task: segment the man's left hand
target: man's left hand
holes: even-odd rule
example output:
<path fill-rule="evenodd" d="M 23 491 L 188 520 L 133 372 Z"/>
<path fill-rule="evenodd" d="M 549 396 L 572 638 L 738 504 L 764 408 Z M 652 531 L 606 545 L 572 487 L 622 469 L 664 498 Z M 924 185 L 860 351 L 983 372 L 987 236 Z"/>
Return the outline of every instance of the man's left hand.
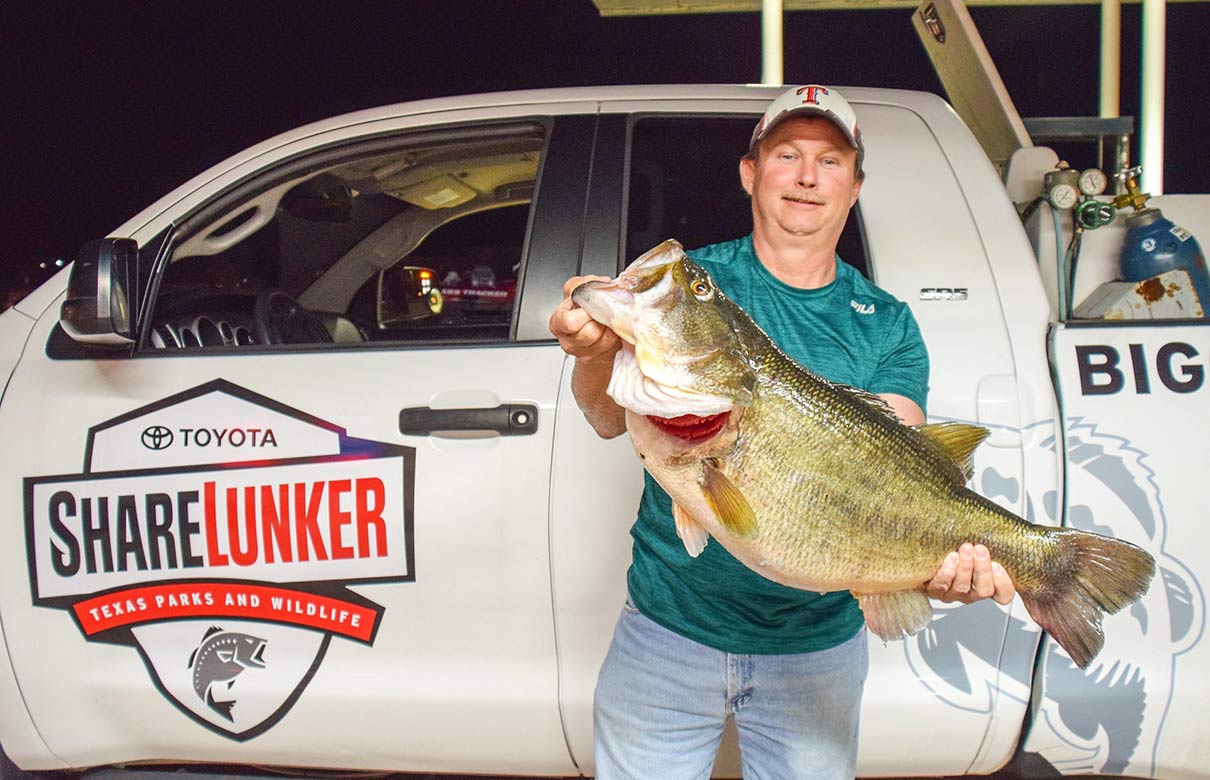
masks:
<path fill-rule="evenodd" d="M 926 583 L 926 591 L 929 596 L 945 602 L 959 602 L 967 604 L 990 597 L 1000 604 L 1007 605 L 1013 600 L 1016 592 L 1011 579 L 1000 564 L 992 561 L 989 550 L 982 544 L 963 543 L 958 551 L 949 553 L 934 577 Z"/>

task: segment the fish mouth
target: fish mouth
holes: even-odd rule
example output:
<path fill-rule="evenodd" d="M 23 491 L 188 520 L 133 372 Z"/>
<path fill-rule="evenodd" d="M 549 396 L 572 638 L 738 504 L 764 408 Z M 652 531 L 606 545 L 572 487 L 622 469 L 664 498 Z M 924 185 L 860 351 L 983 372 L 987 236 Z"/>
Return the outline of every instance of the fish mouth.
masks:
<path fill-rule="evenodd" d="M 591 280 L 583 283 L 573 290 L 570 297 L 573 304 L 585 310 L 593 319 L 611 329 L 623 340 L 631 344 L 635 343 L 635 321 L 643 307 L 637 304 L 641 298 L 648 301 L 661 299 L 669 290 L 671 268 L 686 258 L 681 245 L 673 240 L 668 240 L 634 260 L 622 273 L 612 280 Z"/>
<path fill-rule="evenodd" d="M 266 664 L 263 658 L 263 654 L 267 643 L 262 640 L 258 645 L 255 650 L 245 661 L 244 666 L 254 668 L 264 668 Z"/>
<path fill-rule="evenodd" d="M 725 426 L 732 411 L 708 415 L 701 415 L 687 414 L 670 418 L 651 415 L 645 415 L 646 419 L 658 430 L 667 435 L 689 442 L 699 442 L 709 439 L 721 431 Z"/>
<path fill-rule="evenodd" d="M 578 286 L 572 291 L 571 300 L 574 305 L 585 310 L 592 319 L 615 331 L 620 337 L 630 343 L 634 343 L 633 329 L 627 327 L 631 317 L 627 315 L 634 308 L 635 296 L 630 287 L 619 283 L 621 278 L 609 281 L 592 280 Z"/>

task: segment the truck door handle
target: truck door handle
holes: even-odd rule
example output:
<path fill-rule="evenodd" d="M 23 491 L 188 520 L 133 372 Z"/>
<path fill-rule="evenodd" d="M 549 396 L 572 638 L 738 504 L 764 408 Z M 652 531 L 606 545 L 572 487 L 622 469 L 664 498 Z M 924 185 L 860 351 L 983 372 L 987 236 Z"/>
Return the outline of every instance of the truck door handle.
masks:
<path fill-rule="evenodd" d="M 435 409 L 426 406 L 405 408 L 400 411 L 399 426 L 402 434 L 427 436 L 436 432 L 457 431 L 489 431 L 504 436 L 533 435 L 538 429 L 537 407 L 532 404 L 502 404 L 493 408 L 469 408 Z"/>

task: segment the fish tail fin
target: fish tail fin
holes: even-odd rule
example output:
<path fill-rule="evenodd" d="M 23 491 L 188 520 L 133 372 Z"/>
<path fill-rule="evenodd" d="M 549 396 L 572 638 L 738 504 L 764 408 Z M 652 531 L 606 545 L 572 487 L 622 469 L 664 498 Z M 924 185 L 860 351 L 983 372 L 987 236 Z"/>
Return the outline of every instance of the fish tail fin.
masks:
<path fill-rule="evenodd" d="M 232 722 L 233 718 L 231 711 L 235 703 L 235 700 L 225 701 L 216 700 L 208 689 L 205 700 L 208 706 L 221 716 Z"/>
<path fill-rule="evenodd" d="M 1060 547 L 1058 572 L 1034 592 L 1021 592 L 1022 599 L 1032 618 L 1057 641 L 1080 668 L 1086 668 L 1103 646 L 1104 638 L 1101 623 L 1104 613 L 1113 614 L 1137 600 L 1147 591 L 1156 568 L 1155 561 L 1149 553 L 1130 543 L 1073 529 L 1053 529 L 1051 534 Z"/>

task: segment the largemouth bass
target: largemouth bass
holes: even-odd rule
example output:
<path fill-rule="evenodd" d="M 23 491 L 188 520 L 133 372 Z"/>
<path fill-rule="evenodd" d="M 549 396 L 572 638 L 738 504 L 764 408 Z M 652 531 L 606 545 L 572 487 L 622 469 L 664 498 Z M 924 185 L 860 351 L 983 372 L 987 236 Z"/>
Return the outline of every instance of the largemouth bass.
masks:
<path fill-rule="evenodd" d="M 823 380 L 790 358 L 671 240 L 637 258 L 616 280 L 587 282 L 573 291 L 572 300 L 622 339 L 607 393 L 626 410 L 626 428 L 642 464 L 671 496 L 677 532 L 691 557 L 700 554 L 711 537 L 756 573 L 786 586 L 820 592 L 848 590 L 858 599 L 869 629 L 885 640 L 913 634 L 928 624 L 933 610 L 923 588 L 947 554 L 965 542 L 983 543 L 1009 574 L 1030 615 L 1084 668 L 1103 647 L 1102 615 L 1120 610 L 1145 594 L 1156 569 L 1153 557 L 1133 544 L 1077 530 L 1033 525 L 967 488 L 974 449 L 989 435 L 985 428 L 953 422 L 906 427 L 878 396 Z"/>

